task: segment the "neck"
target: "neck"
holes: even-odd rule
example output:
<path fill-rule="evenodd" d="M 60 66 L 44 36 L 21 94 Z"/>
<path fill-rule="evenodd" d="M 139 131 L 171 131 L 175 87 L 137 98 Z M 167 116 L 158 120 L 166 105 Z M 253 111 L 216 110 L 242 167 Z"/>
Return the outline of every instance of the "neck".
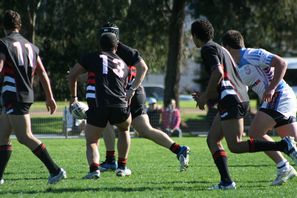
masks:
<path fill-rule="evenodd" d="M 4 30 L 5 34 L 8 35 L 14 32 L 17 32 L 18 34 L 19 30 L 17 29 L 13 29 L 11 30 Z"/>
<path fill-rule="evenodd" d="M 232 56 L 236 64 L 239 64 L 240 60 L 240 50 L 238 49 L 232 49 L 231 48 L 230 53 Z"/>

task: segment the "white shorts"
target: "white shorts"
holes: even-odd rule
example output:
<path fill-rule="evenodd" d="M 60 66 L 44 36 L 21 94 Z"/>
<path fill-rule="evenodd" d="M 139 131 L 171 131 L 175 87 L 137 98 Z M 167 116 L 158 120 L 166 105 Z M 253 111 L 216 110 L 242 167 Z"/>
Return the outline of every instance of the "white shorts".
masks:
<path fill-rule="evenodd" d="M 291 116 L 296 117 L 296 107 L 297 109 L 296 102 L 296 97 L 291 87 L 287 86 L 285 86 L 285 88 L 280 91 L 276 92 L 275 93 L 273 97 L 271 102 L 267 103 L 268 102 L 263 102 L 260 107 L 260 108 L 269 109 L 275 110 L 283 115 L 287 118 L 288 118 Z"/>

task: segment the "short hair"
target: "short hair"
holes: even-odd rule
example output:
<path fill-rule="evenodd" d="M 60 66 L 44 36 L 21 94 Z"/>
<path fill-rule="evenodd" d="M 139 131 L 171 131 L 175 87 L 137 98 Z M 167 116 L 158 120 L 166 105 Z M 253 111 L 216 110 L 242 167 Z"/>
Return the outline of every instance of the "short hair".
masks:
<path fill-rule="evenodd" d="M 111 33 L 107 33 L 103 34 L 100 38 L 100 46 L 103 51 L 111 51 L 117 47 L 118 43 L 118 41 L 115 34 Z"/>
<path fill-rule="evenodd" d="M 5 29 L 7 30 L 20 29 L 21 27 L 21 18 L 19 13 L 15 11 L 11 10 L 6 10 L 3 19 L 3 24 Z"/>
<path fill-rule="evenodd" d="M 204 19 L 199 19 L 195 21 L 194 21 L 191 26 L 191 34 L 200 40 L 204 42 L 206 42 L 213 39 L 214 37 L 214 29 L 212 25 L 208 20 Z"/>
<path fill-rule="evenodd" d="M 110 23 L 112 22 L 107 22 L 107 23 L 103 25 L 100 29 L 100 36 L 105 33 L 114 33 L 119 41 L 119 29 L 116 24 Z"/>
<path fill-rule="evenodd" d="M 243 36 L 242 35 L 239 31 L 235 30 L 229 30 L 223 35 L 222 40 L 222 45 L 225 46 L 229 46 L 234 49 L 240 49 L 245 47 L 244 40 Z"/>

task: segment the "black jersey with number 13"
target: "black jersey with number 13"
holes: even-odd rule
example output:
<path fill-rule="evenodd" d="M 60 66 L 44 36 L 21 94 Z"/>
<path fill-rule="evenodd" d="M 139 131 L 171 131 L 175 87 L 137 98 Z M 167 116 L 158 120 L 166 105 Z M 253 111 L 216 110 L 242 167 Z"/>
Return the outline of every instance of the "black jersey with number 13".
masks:
<path fill-rule="evenodd" d="M 88 76 L 86 92 L 86 96 L 88 103 L 91 108 L 106 106 L 107 107 L 127 107 L 127 102 L 125 99 L 126 93 L 126 89 L 128 77 L 128 68 L 124 61 L 117 56 L 117 55 L 110 52 L 100 52 L 102 53 L 95 52 L 85 56 L 79 61 L 80 65 L 84 67 L 88 71 Z"/>

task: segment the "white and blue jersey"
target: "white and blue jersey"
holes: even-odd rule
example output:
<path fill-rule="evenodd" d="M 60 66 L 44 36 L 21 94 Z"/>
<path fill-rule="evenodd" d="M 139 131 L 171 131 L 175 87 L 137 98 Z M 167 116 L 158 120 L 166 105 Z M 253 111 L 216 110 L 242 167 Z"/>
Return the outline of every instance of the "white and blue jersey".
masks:
<path fill-rule="evenodd" d="M 268 87 L 270 83 L 274 76 L 274 69 L 271 65 L 272 60 L 275 55 L 263 49 L 243 48 L 240 51 L 240 55 L 241 57 L 238 66 L 239 73 L 242 80 L 245 84 L 257 94 L 261 101 L 265 91 Z M 290 86 L 282 79 L 277 86 L 275 93 L 271 102 L 262 102 L 261 108 L 270 109 L 277 111 L 284 115 L 285 117 L 296 116 L 296 98 L 294 93 Z"/>

